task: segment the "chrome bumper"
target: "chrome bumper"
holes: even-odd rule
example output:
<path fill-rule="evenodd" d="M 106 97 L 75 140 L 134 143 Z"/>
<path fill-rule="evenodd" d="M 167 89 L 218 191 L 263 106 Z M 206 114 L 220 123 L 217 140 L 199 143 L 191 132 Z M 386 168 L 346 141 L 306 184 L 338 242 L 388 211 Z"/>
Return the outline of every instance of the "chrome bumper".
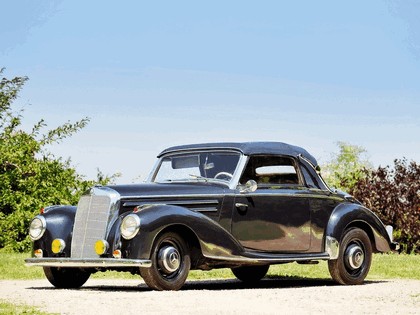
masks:
<path fill-rule="evenodd" d="M 25 266 L 34 266 L 57 267 L 68 267 L 91 268 L 96 268 L 119 267 L 151 267 L 152 264 L 150 260 L 128 259 L 119 259 L 111 258 L 93 259 L 89 258 L 83 259 L 61 258 L 29 258 L 25 260 Z"/>

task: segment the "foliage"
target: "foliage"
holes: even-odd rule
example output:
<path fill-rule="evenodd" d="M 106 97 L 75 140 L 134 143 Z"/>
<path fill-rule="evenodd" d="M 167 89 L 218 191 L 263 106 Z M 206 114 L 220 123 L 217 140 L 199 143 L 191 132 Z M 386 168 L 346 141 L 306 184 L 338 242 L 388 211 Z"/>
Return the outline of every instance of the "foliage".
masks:
<path fill-rule="evenodd" d="M 365 156 L 367 151 L 363 147 L 354 145 L 344 142 L 337 142 L 337 146 L 339 147 L 339 153 L 333 155 L 333 159 L 322 167 L 323 171 L 323 176 L 329 186 L 345 191 L 351 191 L 355 185 L 364 175 L 363 169 L 371 169 L 371 164 Z"/>
<path fill-rule="evenodd" d="M 30 221 L 43 206 L 58 204 L 75 204 L 82 192 L 96 182 L 84 180 L 70 165 L 70 161 L 57 158 L 47 151 L 46 147 L 59 142 L 85 127 L 89 120 L 85 118 L 74 123 L 68 122 L 56 128 L 44 131 L 46 124 L 42 119 L 34 125 L 30 132 L 22 130 L 23 110 L 16 112 L 12 109 L 12 104 L 17 98 L 23 86 L 28 79 L 24 77 L 17 77 L 10 79 L 3 77 L 0 82 L 0 216 L 0 249 L 12 251 L 27 251 L 32 243 L 27 236 L 27 232 Z M 104 184 L 110 179 L 98 171 Z M 0 69 L 0 75 L 3 75 L 4 69 Z"/>
<path fill-rule="evenodd" d="M 386 167 L 380 167 L 376 170 L 364 170 L 365 176 L 359 180 L 353 188 L 351 194 L 376 213 L 385 224 L 393 225 L 396 230 L 396 240 L 403 244 L 405 252 L 419 252 L 420 248 L 420 165 L 413 161 L 409 162 L 405 159 L 400 160 L 396 159 L 394 162 L 394 168 Z"/>

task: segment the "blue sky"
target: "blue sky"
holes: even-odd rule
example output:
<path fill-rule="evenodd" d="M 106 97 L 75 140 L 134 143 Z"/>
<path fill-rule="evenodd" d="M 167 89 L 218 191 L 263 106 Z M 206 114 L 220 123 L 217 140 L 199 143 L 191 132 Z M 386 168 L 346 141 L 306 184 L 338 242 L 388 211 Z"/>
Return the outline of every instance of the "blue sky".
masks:
<path fill-rule="evenodd" d="M 0 67 L 6 67 L 6 76 L 25 75 L 30 78 L 15 106 L 25 108 L 26 127 L 43 117 L 51 127 L 87 116 L 91 118 L 90 124 L 78 134 L 50 149 L 57 155 L 71 158 L 78 171 L 92 179 L 98 167 L 106 174 L 120 172 L 124 175 L 118 182 L 140 181 L 146 177 L 155 160 L 156 154 L 167 146 L 212 141 L 276 140 L 303 146 L 323 163 L 329 160 L 336 148 L 335 141 L 344 141 L 365 147 L 374 166 L 392 164 L 394 158 L 420 159 L 420 2 L 413 0 L 331 1 L 213 1 L 204 3 L 195 1 L 80 1 L 76 0 L 46 1 L 17 0 L 2 3 L 0 25 Z"/>

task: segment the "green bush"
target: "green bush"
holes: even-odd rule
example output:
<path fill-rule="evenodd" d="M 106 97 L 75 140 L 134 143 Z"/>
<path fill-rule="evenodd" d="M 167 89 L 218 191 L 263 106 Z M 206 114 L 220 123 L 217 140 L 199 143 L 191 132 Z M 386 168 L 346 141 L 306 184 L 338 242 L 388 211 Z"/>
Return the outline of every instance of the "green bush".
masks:
<path fill-rule="evenodd" d="M 0 217 L 0 250 L 5 251 L 26 251 L 30 248 L 31 243 L 27 235 L 28 228 L 30 221 L 39 211 L 44 206 L 59 204 L 76 204 L 80 194 L 97 182 L 86 180 L 71 167 L 70 161 L 55 157 L 45 147 L 59 142 L 85 127 L 88 122 L 87 117 L 75 123 L 68 122 L 54 129 L 46 130 L 46 123 L 42 119 L 34 125 L 30 132 L 22 130 L 23 110 L 14 111 L 12 106 L 24 84 L 28 80 L 25 76 L 9 79 L 2 77 L 0 84 Z M 103 183 L 111 179 L 100 173 Z M 3 74 L 4 69 L 0 69 L 0 75 Z"/>

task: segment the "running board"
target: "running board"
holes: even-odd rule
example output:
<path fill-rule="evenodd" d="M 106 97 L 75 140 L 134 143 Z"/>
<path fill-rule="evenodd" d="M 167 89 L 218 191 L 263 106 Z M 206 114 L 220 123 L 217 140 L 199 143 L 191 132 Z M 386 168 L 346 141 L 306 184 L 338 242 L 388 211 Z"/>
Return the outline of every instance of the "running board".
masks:
<path fill-rule="evenodd" d="M 250 256 L 221 256 L 205 255 L 205 257 L 210 259 L 217 260 L 227 261 L 235 263 L 239 263 L 260 264 L 276 264 L 292 262 L 298 262 L 316 260 L 329 260 L 331 256 L 327 253 L 291 254 L 279 254 L 273 255 L 252 253 L 252 256 L 247 253 Z"/>

